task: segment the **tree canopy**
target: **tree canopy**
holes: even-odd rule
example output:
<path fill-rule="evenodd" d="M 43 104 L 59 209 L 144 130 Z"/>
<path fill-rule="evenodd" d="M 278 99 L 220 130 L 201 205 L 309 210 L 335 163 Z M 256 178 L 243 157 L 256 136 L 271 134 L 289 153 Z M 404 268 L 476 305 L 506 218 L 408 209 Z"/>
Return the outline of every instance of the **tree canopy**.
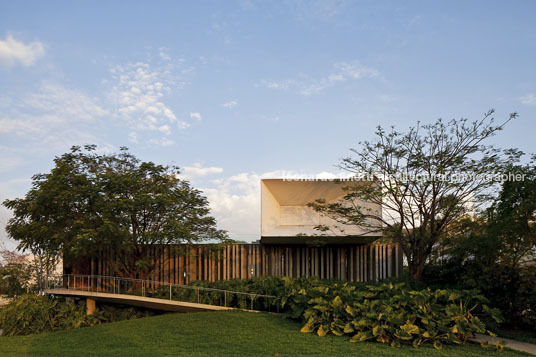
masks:
<path fill-rule="evenodd" d="M 341 201 L 333 203 L 318 200 L 309 204 L 315 210 L 344 224 L 355 224 L 371 230 L 382 230 L 384 235 L 399 243 L 407 259 L 411 275 L 416 279 L 420 278 L 426 261 L 435 245 L 453 223 L 468 212 L 476 210 L 480 204 L 490 198 L 491 190 L 497 183 L 495 174 L 501 174 L 506 162 L 500 151 L 485 142 L 504 127 L 506 123 L 517 116 L 514 112 L 502 125 L 495 125 L 491 110 L 482 119 L 473 122 L 463 119 L 445 122 L 439 118 L 434 124 L 412 126 L 406 133 L 377 127 L 375 140 L 360 142 L 361 149 L 352 149 L 353 155 L 342 160 L 339 167 L 361 177 L 373 180 L 373 184 L 346 184 L 346 194 Z M 376 214 L 362 206 L 362 200 L 383 205 L 382 214 Z"/>
<path fill-rule="evenodd" d="M 188 181 L 179 178 L 180 168 L 160 165 L 150 162 L 142 162 L 124 148 L 115 154 L 98 153 L 94 144 L 82 147 L 75 146 L 67 153 L 55 158 L 55 166 L 49 173 L 34 175 L 32 187 L 23 198 L 3 201 L 4 206 L 12 210 L 14 215 L 8 222 L 6 229 L 10 237 L 19 242 L 19 249 L 52 254 L 63 254 L 65 260 L 75 260 L 85 257 L 97 256 L 103 247 L 111 249 L 115 256 L 114 261 L 110 261 L 117 273 L 126 276 L 146 276 L 153 268 L 147 251 L 154 244 L 163 245 L 225 240 L 227 236 L 225 231 L 217 229 L 215 219 L 211 216 L 207 200 L 200 191 L 191 187 Z"/>
<path fill-rule="evenodd" d="M 524 175 L 522 181 L 504 181 L 500 191 L 492 206 L 487 209 L 488 227 L 488 239 L 493 239 L 496 243 L 497 255 L 503 264 L 515 267 L 522 263 L 532 262 L 536 261 L 536 155 L 533 155 L 531 161 L 524 165 L 516 164 L 517 158 L 521 157 L 524 153 L 516 151 L 509 151 L 509 159 L 505 172 Z"/>

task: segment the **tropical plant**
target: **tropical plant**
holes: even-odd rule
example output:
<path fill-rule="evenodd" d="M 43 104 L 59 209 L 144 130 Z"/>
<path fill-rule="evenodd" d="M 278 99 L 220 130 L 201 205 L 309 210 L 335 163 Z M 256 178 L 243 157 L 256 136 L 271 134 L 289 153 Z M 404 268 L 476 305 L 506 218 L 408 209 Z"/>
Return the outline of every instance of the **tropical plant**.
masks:
<path fill-rule="evenodd" d="M 291 304 L 290 313 L 293 317 L 300 316 L 305 323 L 301 331 L 307 333 L 315 333 L 321 337 L 331 333 L 338 336 L 350 336 L 350 342 L 375 341 L 388 344 L 394 347 L 403 344 L 410 344 L 416 347 L 426 343 L 433 344 L 434 348 L 441 349 L 443 343 L 463 344 L 476 333 L 485 333 L 492 334 L 487 328 L 482 318 L 491 319 L 497 324 L 502 321 L 499 311 L 488 307 L 486 298 L 476 291 L 436 290 L 426 289 L 418 291 L 408 289 L 403 283 L 396 284 L 388 283 L 376 285 L 368 285 L 359 289 L 355 285 L 344 283 L 330 286 L 320 284 L 307 289 L 300 286 L 293 288 L 283 302 L 283 306 Z"/>

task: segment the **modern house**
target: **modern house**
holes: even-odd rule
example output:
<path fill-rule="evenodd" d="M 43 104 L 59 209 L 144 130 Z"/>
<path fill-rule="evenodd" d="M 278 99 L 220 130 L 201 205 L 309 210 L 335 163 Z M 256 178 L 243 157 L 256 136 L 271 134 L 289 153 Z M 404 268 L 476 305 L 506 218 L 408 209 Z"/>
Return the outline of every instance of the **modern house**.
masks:
<path fill-rule="evenodd" d="M 243 279 L 268 275 L 298 277 L 308 277 L 315 276 L 325 279 L 335 279 L 351 281 L 374 281 L 400 274 L 402 267 L 402 252 L 398 245 L 391 243 L 376 243 L 381 236 L 378 230 L 370 230 L 355 226 L 344 226 L 316 212 L 306 205 L 318 199 L 324 199 L 328 202 L 336 202 L 344 195 L 343 184 L 332 180 L 322 181 L 292 181 L 281 179 L 264 179 L 260 181 L 261 191 L 261 232 L 260 243 L 240 244 L 227 244 L 215 247 L 207 244 L 152 246 L 149 250 L 155 267 L 149 278 L 151 281 L 178 284 L 186 284 L 195 280 L 211 280 Z M 104 276 L 114 276 L 113 265 L 114 257 L 113 252 L 103 247 L 101 254 L 75 266 L 66 268 L 68 273 Z M 381 215 L 381 205 L 364 202 L 359 204 Z M 321 234 L 314 228 L 319 224 L 331 227 L 333 233 Z"/>

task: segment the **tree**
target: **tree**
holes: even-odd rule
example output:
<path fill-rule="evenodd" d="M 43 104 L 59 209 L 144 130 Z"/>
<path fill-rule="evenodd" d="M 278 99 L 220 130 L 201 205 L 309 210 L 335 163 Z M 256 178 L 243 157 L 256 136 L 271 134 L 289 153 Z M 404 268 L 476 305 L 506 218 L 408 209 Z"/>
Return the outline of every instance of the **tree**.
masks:
<path fill-rule="evenodd" d="M 517 116 L 514 112 L 502 125 L 495 126 L 492 109 L 480 120 L 469 123 L 467 119 L 453 120 L 446 123 L 440 119 L 432 124 L 410 127 L 407 133 L 398 132 L 392 127 L 390 131 L 378 126 L 375 141 L 360 142 L 361 150 L 352 149 L 354 156 L 343 159 L 339 167 L 354 174 L 356 178 L 367 178 L 373 182 L 369 184 L 349 184 L 345 186 L 346 194 L 340 202 L 330 203 L 320 200 L 310 203 L 310 207 L 340 223 L 358 225 L 370 231 L 381 231 L 400 245 L 407 259 L 410 273 L 415 280 L 419 279 L 434 246 L 452 223 L 469 212 L 475 210 L 491 194 L 490 190 L 495 184 L 491 176 L 482 174 L 498 174 L 505 163 L 499 151 L 491 145 L 486 145 L 485 141 L 502 129 L 505 124 Z M 381 204 L 384 212 L 378 214 L 365 208 L 363 201 Z M 327 229 L 320 226 L 319 230 Z"/>
<path fill-rule="evenodd" d="M 215 219 L 209 215 L 208 201 L 186 181 L 178 177 L 179 171 L 177 167 L 162 166 L 149 162 L 142 162 L 123 148 L 116 154 L 98 154 L 95 145 L 88 145 L 83 148 L 75 146 L 67 153 L 55 158 L 55 166 L 49 173 L 33 175 L 33 186 L 24 198 L 3 201 L 6 207 L 13 210 L 13 215 L 6 227 L 9 236 L 18 241 L 20 249 L 53 256 L 61 253 L 66 261 L 75 261 L 83 258 L 99 256 L 103 248 L 110 249 L 114 258 L 108 261 L 119 275 L 144 278 L 153 270 L 149 253 L 152 246 L 199 242 L 210 239 L 218 241 L 226 239 L 226 232 L 217 229 Z"/>
<path fill-rule="evenodd" d="M 498 196 L 492 206 L 488 208 L 488 238 L 497 241 L 497 255 L 502 263 L 515 269 L 522 263 L 535 262 L 536 256 L 536 155 L 533 155 L 531 161 L 524 165 L 515 164 L 524 153 L 514 150 L 509 150 L 505 174 L 522 176 L 524 180 L 510 180 L 503 183 Z"/>
<path fill-rule="evenodd" d="M 502 311 L 506 323 L 509 327 L 536 329 L 536 232 L 536 177 L 535 156 L 526 164 L 516 164 L 523 153 L 511 149 L 507 153 L 507 163 L 504 173 L 512 175 L 519 175 L 522 180 L 510 180 L 503 182 L 499 191 L 492 204 L 476 216 L 464 217 L 450 226 L 448 232 L 437 245 L 439 259 L 430 259 L 421 278 L 426 284 L 445 287 L 449 286 L 466 289 L 479 289 L 492 303 Z"/>

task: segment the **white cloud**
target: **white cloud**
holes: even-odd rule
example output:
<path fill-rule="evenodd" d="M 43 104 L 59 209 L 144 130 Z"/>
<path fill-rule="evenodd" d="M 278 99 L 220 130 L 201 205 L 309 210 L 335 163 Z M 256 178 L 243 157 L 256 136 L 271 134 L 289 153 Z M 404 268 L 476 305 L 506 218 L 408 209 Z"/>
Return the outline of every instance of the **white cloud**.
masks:
<path fill-rule="evenodd" d="M 0 180 L 0 197 L 2 201 L 5 199 L 13 199 L 17 197 L 22 197 L 28 190 L 31 186 L 31 179 L 27 178 L 15 178 L 11 179 Z M 12 211 L 6 208 L 2 205 L 0 205 L 0 250 L 3 244 L 9 249 L 15 249 L 18 243 L 8 238 L 7 233 L 4 228 L 8 221 L 12 216 Z"/>
<path fill-rule="evenodd" d="M 97 120 L 106 116 L 110 113 L 98 104 L 97 100 L 80 91 L 66 87 L 57 83 L 43 83 L 37 91 L 21 95 L 20 99 L 14 96 L 5 106 L 0 106 L 0 134 L 6 134 L 5 140 L 16 138 L 24 139 L 27 146 L 37 144 L 43 149 L 48 149 L 65 145 L 70 145 L 91 142 L 95 142 L 94 132 L 98 124 Z"/>
<path fill-rule="evenodd" d="M 31 66 L 40 58 L 45 54 L 45 47 L 41 42 L 37 41 L 26 44 L 20 41 L 15 40 L 9 33 L 4 40 L 0 40 L 0 63 L 8 67 L 17 64 L 21 64 L 25 66 Z"/>
<path fill-rule="evenodd" d="M 536 105 L 536 93 L 528 93 L 520 98 L 520 102 L 525 105 Z"/>
<path fill-rule="evenodd" d="M 162 60 L 167 61 L 171 61 L 171 57 L 168 52 L 168 49 L 164 47 L 160 47 L 162 48 L 159 48 L 159 56 Z"/>
<path fill-rule="evenodd" d="M 333 71 L 322 78 L 314 78 L 306 76 L 302 76 L 298 79 L 272 80 L 262 80 L 256 85 L 272 89 L 285 90 L 290 90 L 306 96 L 318 93 L 339 83 L 366 78 L 382 78 L 381 72 L 371 67 L 364 66 L 356 62 L 340 62 L 333 65 Z"/>
<path fill-rule="evenodd" d="M 234 100 L 232 100 L 223 104 L 222 105 L 223 107 L 231 109 L 237 105 L 237 102 Z"/>
<path fill-rule="evenodd" d="M 165 138 L 153 139 L 151 139 L 146 142 L 150 145 L 155 146 L 161 146 L 165 147 L 174 145 L 175 143 L 175 141 L 171 139 L 167 138 L 163 137 Z"/>
<path fill-rule="evenodd" d="M 185 129 L 191 126 L 190 125 L 190 124 L 184 121 L 179 121 L 178 125 L 179 129 Z"/>
<path fill-rule="evenodd" d="M 138 140 L 136 132 L 130 132 L 128 136 L 129 137 L 129 141 L 133 143 L 138 143 Z"/>
<path fill-rule="evenodd" d="M 4 244 L 5 248 L 6 248 L 11 250 L 16 248 L 17 247 L 17 243 L 9 238 L 4 228 L 6 225 L 9 219 L 13 216 L 11 211 L 4 207 L 5 206 L 0 206 L 0 227 L 2 227 L 0 230 L 0 250 Z"/>
<path fill-rule="evenodd" d="M 190 118 L 193 119 L 198 120 L 198 121 L 202 119 L 202 117 L 200 113 L 190 113 Z"/>
<path fill-rule="evenodd" d="M 8 148 L 2 147 L 0 147 L 0 151 L 2 152 L 2 156 L 0 160 L 0 173 L 2 173 L 7 172 L 16 167 L 20 165 L 23 160 L 19 155 L 15 155 L 11 154 L 8 153 Z"/>
<path fill-rule="evenodd" d="M 193 166 L 187 166 L 182 168 L 182 172 L 180 176 L 187 179 L 214 174 L 219 174 L 223 172 L 223 168 L 217 167 L 204 167 L 199 163 L 194 163 Z"/>
<path fill-rule="evenodd" d="M 232 234 L 255 234 L 258 238 L 260 235 L 260 180 L 261 176 L 254 173 L 243 173 L 216 181 L 215 187 L 200 188 L 209 201 L 212 215 L 216 218 L 219 227 L 228 231 Z"/>
<path fill-rule="evenodd" d="M 165 48 L 160 48 L 159 57 L 166 63 L 154 65 L 143 62 L 138 62 L 114 67 L 111 71 L 115 83 L 110 91 L 110 97 L 115 108 L 115 115 L 125 121 L 129 126 L 131 133 L 135 133 L 138 141 L 141 139 L 153 145 L 162 145 L 167 146 L 172 145 L 173 140 L 165 137 L 172 136 L 174 128 L 184 129 L 190 125 L 185 121 L 178 119 L 174 111 L 166 101 L 171 92 L 181 89 L 188 83 L 177 78 L 177 73 L 181 72 L 179 66 L 182 61 L 173 61 Z"/>
<path fill-rule="evenodd" d="M 278 170 L 262 174 L 258 174 L 254 172 L 246 173 L 241 173 L 226 178 L 213 180 L 211 186 L 200 188 L 208 199 L 211 209 L 211 213 L 216 219 L 220 228 L 229 231 L 231 236 L 248 236 L 254 239 L 260 239 L 260 182 L 261 178 L 290 178 L 311 177 L 311 176 L 289 171 Z M 341 177 L 334 174 L 326 172 L 322 172 L 314 176 L 319 179 L 334 178 Z"/>

